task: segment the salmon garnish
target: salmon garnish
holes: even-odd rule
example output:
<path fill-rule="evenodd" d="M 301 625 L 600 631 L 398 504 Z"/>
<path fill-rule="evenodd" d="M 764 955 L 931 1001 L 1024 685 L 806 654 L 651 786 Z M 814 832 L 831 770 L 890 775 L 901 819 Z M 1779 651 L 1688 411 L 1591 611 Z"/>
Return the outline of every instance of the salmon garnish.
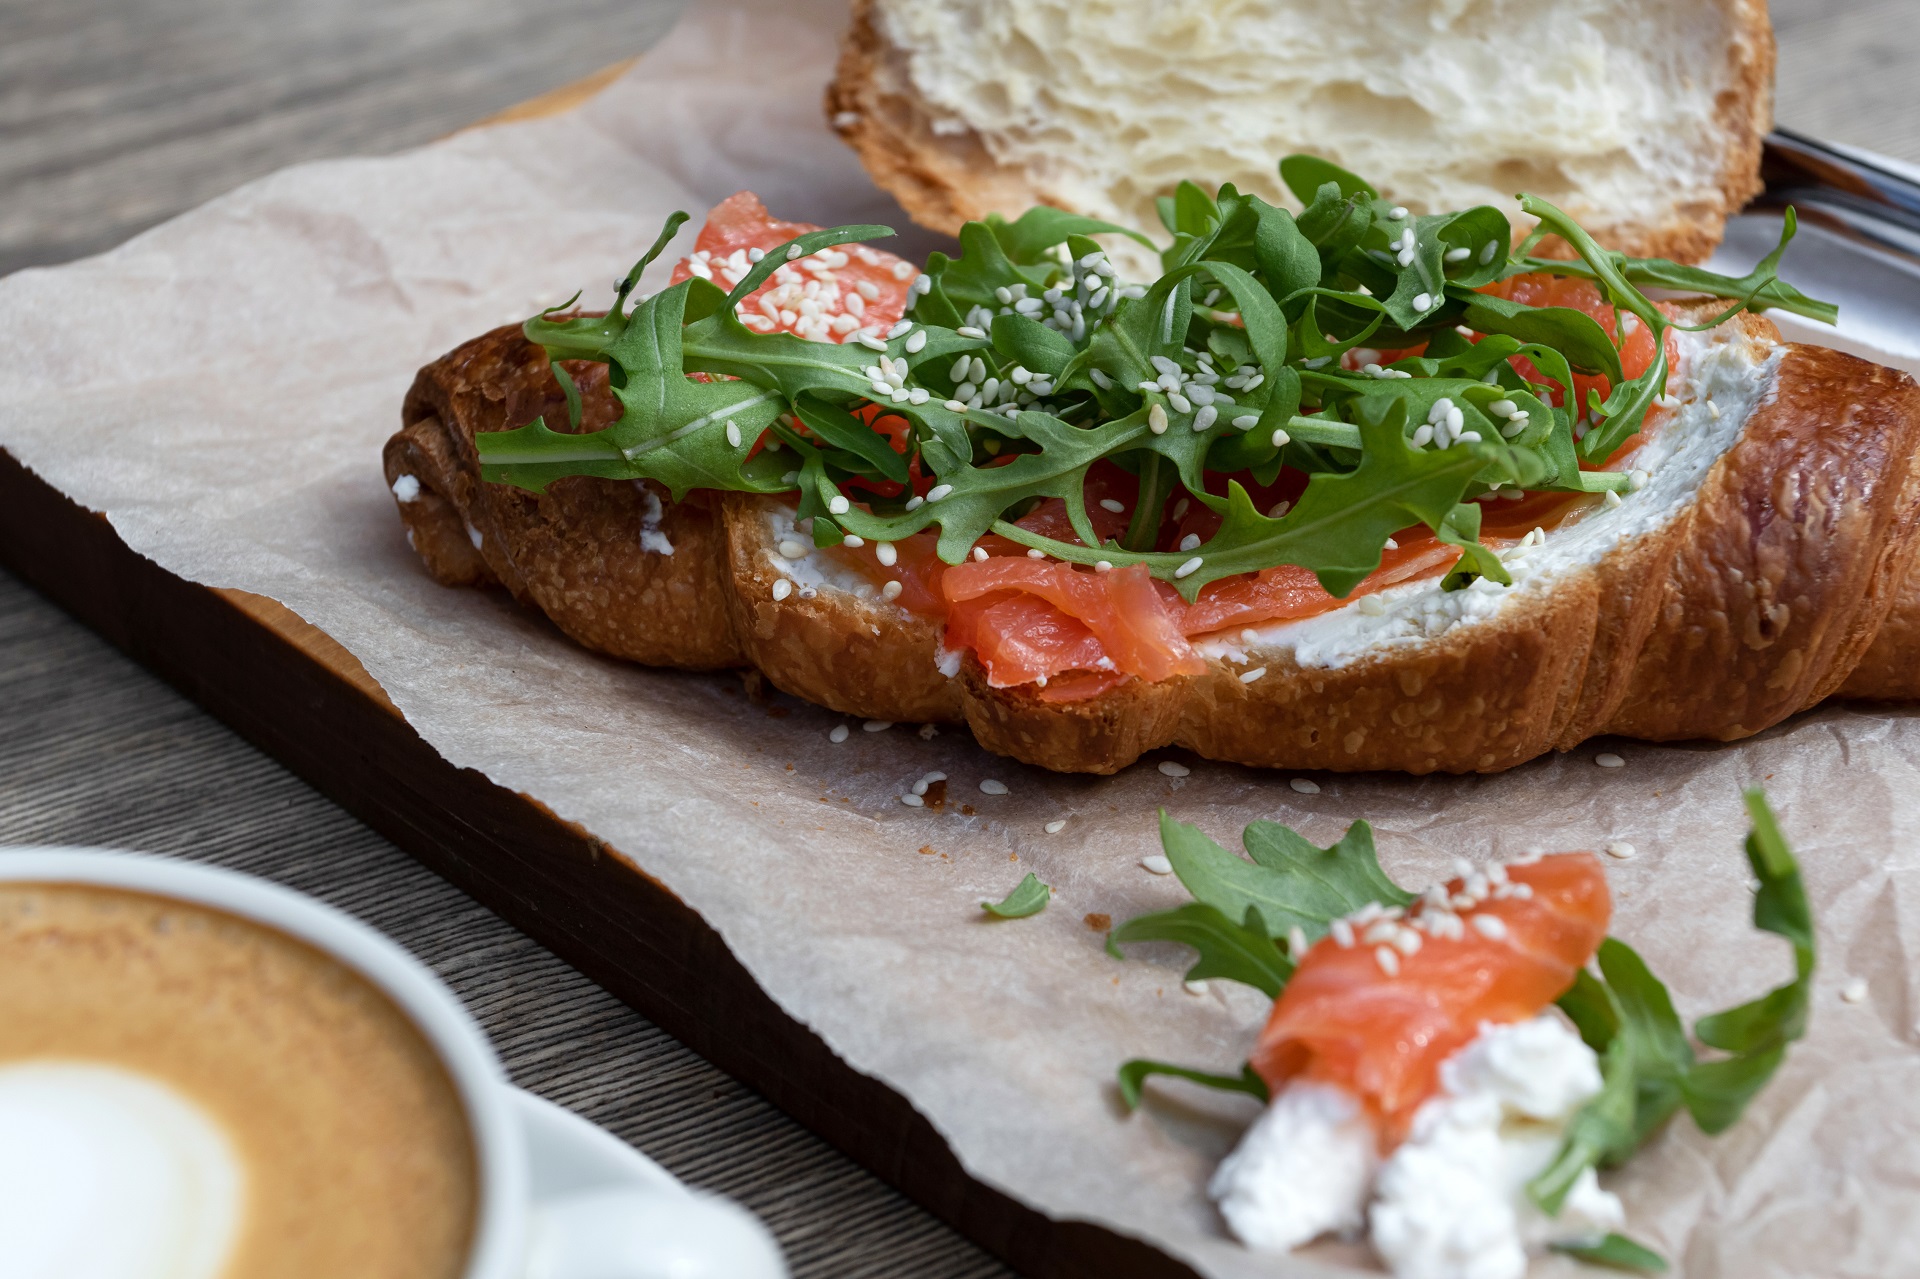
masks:
<path fill-rule="evenodd" d="M 1508 1024 L 1534 1017 L 1565 993 L 1604 938 L 1610 917 L 1610 897 L 1600 862 L 1590 853 L 1560 853 L 1534 861 L 1471 871 L 1431 891 L 1406 911 L 1336 921 L 1334 932 L 1308 949 L 1275 1005 L 1249 1064 L 1274 1093 L 1293 1080 L 1308 1079 L 1339 1086 L 1359 1098 L 1380 1124 L 1384 1146 L 1397 1143 L 1421 1103 L 1436 1093 L 1441 1063 L 1477 1036 L 1483 1023 Z"/>

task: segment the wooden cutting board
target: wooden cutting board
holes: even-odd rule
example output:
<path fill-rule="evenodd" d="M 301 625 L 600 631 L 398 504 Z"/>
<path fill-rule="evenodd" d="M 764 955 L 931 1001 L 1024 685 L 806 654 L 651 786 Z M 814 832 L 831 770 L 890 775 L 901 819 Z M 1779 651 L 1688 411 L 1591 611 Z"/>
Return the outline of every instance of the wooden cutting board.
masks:
<path fill-rule="evenodd" d="M 847 1066 L 814 1033 L 774 1004 L 700 916 L 582 827 L 559 819 L 537 801 L 447 762 L 413 730 L 360 662 L 334 639 L 268 597 L 201 586 L 172 575 L 124 545 L 104 517 L 81 508 L 0 449 L 0 562 L 382 835 L 543 944 L 716 1065 L 753 1088 L 955 1228 L 1033 1279 L 1191 1276 L 1193 1271 L 1140 1242 L 1088 1224 L 1056 1222 L 969 1177 L 932 1126 L 897 1092 Z M 628 60 L 475 124 L 473 128 L 557 114 L 581 104 L 625 72 Z"/>

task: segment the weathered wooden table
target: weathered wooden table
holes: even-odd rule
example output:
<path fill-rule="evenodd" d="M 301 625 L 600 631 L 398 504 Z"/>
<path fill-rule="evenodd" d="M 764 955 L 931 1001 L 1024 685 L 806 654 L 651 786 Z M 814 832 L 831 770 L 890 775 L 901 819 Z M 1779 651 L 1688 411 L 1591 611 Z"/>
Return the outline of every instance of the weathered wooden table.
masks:
<path fill-rule="evenodd" d="M 352 910 L 412 948 L 452 983 L 487 1026 L 516 1080 L 608 1126 L 689 1180 L 739 1197 L 773 1225 L 800 1276 L 982 1276 L 1009 1272 L 541 948 L 427 871 L 24 586 L 0 572 L 0 843 L 72 841 L 198 857 L 278 879 Z M 615 56 L 644 49 L 673 23 L 680 0 L 556 0 L 536 8 L 500 0 L 333 0 L 320 6 L 269 0 L 0 0 L 0 272 L 92 253 L 242 181 L 302 159 L 411 146 L 592 72 Z M 1909 0 L 1787 0 L 1774 6 L 1781 46 L 1779 119 L 1794 129 L 1920 162 L 1920 30 Z"/>

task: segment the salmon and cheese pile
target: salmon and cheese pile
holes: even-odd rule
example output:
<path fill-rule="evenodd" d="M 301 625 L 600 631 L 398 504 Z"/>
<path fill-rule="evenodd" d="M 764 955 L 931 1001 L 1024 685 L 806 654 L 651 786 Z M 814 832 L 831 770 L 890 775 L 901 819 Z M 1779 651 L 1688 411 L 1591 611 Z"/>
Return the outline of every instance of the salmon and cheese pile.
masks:
<path fill-rule="evenodd" d="M 1245 859 L 1162 812 L 1160 826 L 1168 867 L 1195 900 L 1127 920 L 1111 931 L 1108 947 L 1172 941 L 1199 953 L 1186 976 L 1246 983 L 1275 1001 L 1238 1075 L 1143 1058 L 1120 1066 L 1120 1096 L 1130 1110 L 1144 1105 L 1148 1079 L 1254 1095 L 1267 1104 L 1210 1180 L 1223 1225 L 1251 1250 L 1285 1252 L 1325 1236 L 1366 1240 L 1396 1279 L 1523 1279 L 1535 1254 L 1551 1249 L 1624 1270 L 1653 1273 L 1667 1268 L 1657 1252 L 1632 1237 L 1621 1200 L 1598 1175 L 1630 1160 L 1684 1110 L 1708 1136 L 1731 1129 L 1807 1030 L 1816 963 L 1815 925 L 1796 863 L 1760 790 L 1746 792 L 1754 925 L 1791 943 L 1794 976 L 1768 993 L 1683 1025 L 1666 987 L 1629 943 L 1608 935 L 1613 902 L 1600 859 L 1590 852 L 1531 853 L 1506 861 L 1455 860 L 1451 878 L 1413 893 L 1382 870 L 1364 821 L 1327 849 L 1270 820 L 1245 827 Z"/>
<path fill-rule="evenodd" d="M 554 311 L 473 340 L 420 372 L 385 464 L 408 536 L 434 578 L 449 585 L 502 585 L 590 648 L 645 663 L 695 669 L 753 666 L 790 693 L 868 720 L 966 723 L 987 748 L 1060 771 L 1113 772 L 1162 745 L 1264 767 L 1492 772 L 1605 732 L 1658 739 L 1746 736 L 1832 694 L 1907 700 L 1920 693 L 1907 638 L 1920 628 L 1920 582 L 1908 584 L 1919 520 L 1920 391 L 1909 377 L 1837 353 L 1782 343 L 1762 311 L 1833 315 L 1779 279 L 1777 252 L 1744 279 L 1609 251 L 1546 201 L 1522 200 L 1539 227 L 1521 242 L 1497 208 L 1416 214 L 1327 162 L 1295 156 L 1280 165 L 1300 209 L 1186 183 L 1162 202 L 1168 234 L 1157 281 L 1123 279 L 1103 243 L 1137 233 L 1051 208 L 966 224 L 958 248 L 916 265 L 874 246 L 889 230 L 782 221 L 745 191 L 717 206 L 659 293 L 638 290 L 680 219 L 625 278 L 607 312 Z"/>

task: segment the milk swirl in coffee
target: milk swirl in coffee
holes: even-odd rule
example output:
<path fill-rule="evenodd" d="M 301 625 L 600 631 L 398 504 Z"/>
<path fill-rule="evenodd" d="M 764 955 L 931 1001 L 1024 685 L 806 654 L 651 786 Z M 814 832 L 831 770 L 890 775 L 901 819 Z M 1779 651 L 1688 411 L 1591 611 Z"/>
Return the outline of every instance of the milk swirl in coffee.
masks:
<path fill-rule="evenodd" d="M 377 988 L 329 956 L 272 929 L 211 909 L 139 893 L 91 886 L 3 883 L 0 897 L 0 1274 L 90 1279 L 451 1279 L 463 1269 L 476 1215 L 475 1155 L 459 1096 L 438 1057 L 409 1019 Z"/>

